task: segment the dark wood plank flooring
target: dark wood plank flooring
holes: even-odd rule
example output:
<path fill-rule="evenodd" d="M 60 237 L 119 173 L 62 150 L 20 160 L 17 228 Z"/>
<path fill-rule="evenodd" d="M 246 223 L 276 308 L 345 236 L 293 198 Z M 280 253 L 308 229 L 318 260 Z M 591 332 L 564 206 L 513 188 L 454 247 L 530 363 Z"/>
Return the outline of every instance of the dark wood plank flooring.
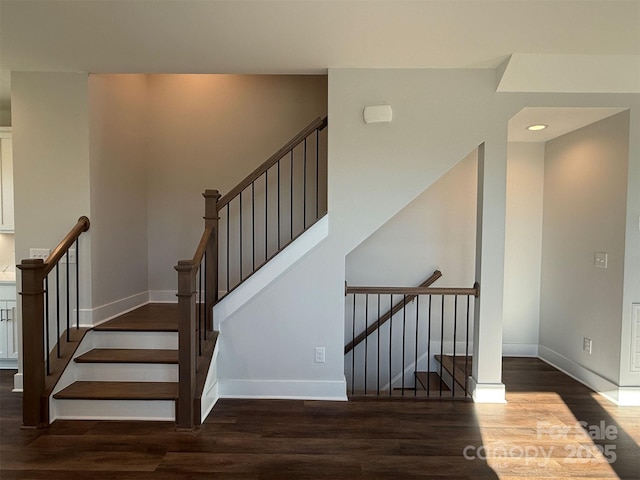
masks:
<path fill-rule="evenodd" d="M 451 479 L 617 479 L 637 480 L 640 476 L 640 408 L 618 407 L 538 359 L 504 359 L 504 379 L 507 386 L 508 404 L 482 405 L 464 401 L 396 400 L 333 402 L 269 400 L 221 400 L 202 427 L 194 432 L 177 432 L 172 422 L 58 421 L 46 430 L 21 430 L 21 394 L 11 393 L 12 371 L 0 371 L 0 476 L 1 480 L 24 479 L 122 480 L 173 479 L 407 479 L 428 478 Z M 577 422 L 590 426 L 609 426 L 610 436 L 592 439 Z M 615 461 L 609 464 L 598 450 L 616 454 Z"/>

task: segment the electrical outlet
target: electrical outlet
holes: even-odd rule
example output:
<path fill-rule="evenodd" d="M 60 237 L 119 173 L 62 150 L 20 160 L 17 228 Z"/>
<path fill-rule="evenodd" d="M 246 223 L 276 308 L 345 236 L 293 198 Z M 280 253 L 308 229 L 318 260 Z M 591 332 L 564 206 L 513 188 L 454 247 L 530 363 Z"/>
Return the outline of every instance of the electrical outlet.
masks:
<path fill-rule="evenodd" d="M 46 260 L 50 254 L 50 249 L 46 248 L 31 248 L 30 251 L 30 258 L 34 259 L 38 259 Z"/>
<path fill-rule="evenodd" d="M 594 258 L 594 263 L 595 267 L 600 268 L 607 268 L 608 258 L 608 254 L 603 252 L 596 252 Z"/>
<path fill-rule="evenodd" d="M 325 363 L 325 348 L 323 347 L 315 347 L 315 363 Z"/>
<path fill-rule="evenodd" d="M 584 337 L 583 340 L 583 351 L 584 351 L 590 355 L 591 353 L 592 355 L 592 340 L 586 337 Z"/>

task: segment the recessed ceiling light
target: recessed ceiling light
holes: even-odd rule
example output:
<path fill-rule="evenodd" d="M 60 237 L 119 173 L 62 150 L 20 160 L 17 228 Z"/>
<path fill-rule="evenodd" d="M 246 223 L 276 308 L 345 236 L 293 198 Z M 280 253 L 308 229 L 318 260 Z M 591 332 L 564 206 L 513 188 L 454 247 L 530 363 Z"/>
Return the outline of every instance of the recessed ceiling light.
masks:
<path fill-rule="evenodd" d="M 546 129 L 548 126 L 549 125 L 541 124 L 535 124 L 527 127 L 526 129 L 530 131 L 538 131 Z"/>

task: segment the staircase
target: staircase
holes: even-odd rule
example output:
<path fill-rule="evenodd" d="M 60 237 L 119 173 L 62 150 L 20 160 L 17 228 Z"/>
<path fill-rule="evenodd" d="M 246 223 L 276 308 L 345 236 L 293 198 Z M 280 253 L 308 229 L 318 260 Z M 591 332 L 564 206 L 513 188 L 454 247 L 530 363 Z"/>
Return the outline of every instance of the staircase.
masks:
<path fill-rule="evenodd" d="M 25 427 L 42 427 L 57 419 L 105 419 L 174 420 L 179 429 L 190 429 L 199 425 L 217 399 L 215 385 L 218 331 L 214 331 L 213 307 L 231 293 L 242 290 L 243 284 L 306 232 L 326 214 L 326 159 L 320 156 L 320 132 L 327 127 L 327 117 L 316 119 L 223 197 L 215 190 L 205 191 L 205 229 L 192 259 L 178 261 L 176 268 L 178 273 L 177 304 L 147 304 L 86 331 L 79 327 L 79 289 L 83 282 L 79 275 L 79 236 L 89 228 L 89 219 L 84 216 L 46 260 L 23 260 L 19 267 L 22 271 L 23 317 L 25 348 L 23 422 Z M 74 278 L 68 252 L 74 244 L 78 253 Z M 76 311 L 75 326 L 71 313 Z"/>
<path fill-rule="evenodd" d="M 53 418 L 76 418 L 80 417 L 95 418 L 121 419 L 170 420 L 175 418 L 175 404 L 178 394 L 178 313 L 176 304 L 149 304 L 97 326 L 90 332 L 73 359 L 73 363 L 66 374 L 75 377 L 76 381 L 63 388 L 65 378 L 58 384 L 51 403 L 51 414 Z M 88 348 L 85 353 L 79 353 Z"/>
<path fill-rule="evenodd" d="M 438 398 L 468 398 L 467 378 L 471 373 L 470 340 L 473 334 L 471 319 L 473 306 L 471 299 L 479 296 L 479 287 L 476 283 L 473 288 L 436 288 L 429 286 L 442 275 L 438 270 L 418 287 L 365 287 L 347 286 L 346 332 L 351 331 L 351 339 L 345 347 L 345 370 L 351 398 L 367 396 Z"/>

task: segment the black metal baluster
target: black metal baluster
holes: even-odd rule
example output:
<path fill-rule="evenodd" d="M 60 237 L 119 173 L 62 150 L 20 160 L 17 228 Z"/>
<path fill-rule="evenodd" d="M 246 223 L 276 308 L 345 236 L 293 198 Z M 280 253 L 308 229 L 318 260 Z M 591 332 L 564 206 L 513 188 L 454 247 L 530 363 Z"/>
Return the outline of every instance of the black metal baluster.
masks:
<path fill-rule="evenodd" d="M 376 328 L 377 334 L 377 381 L 376 394 L 380 396 L 380 361 L 381 357 L 380 352 L 380 294 L 377 294 L 377 330 Z"/>
<path fill-rule="evenodd" d="M 197 304 L 198 308 L 197 312 L 198 332 L 198 355 L 202 355 L 202 262 L 198 268 L 198 281 Z"/>
<path fill-rule="evenodd" d="M 277 242 L 278 247 L 277 250 L 278 252 L 280 250 L 281 242 L 281 204 L 280 196 L 281 198 L 280 189 L 280 182 L 281 178 L 280 165 L 280 160 L 278 160 L 277 167 L 277 178 L 278 176 L 277 183 L 277 233 L 278 237 Z"/>
<path fill-rule="evenodd" d="M 316 134 L 316 215 L 315 213 L 316 220 L 319 216 L 319 160 L 319 131 L 317 128 L 315 132 Z"/>
<path fill-rule="evenodd" d="M 402 396 L 404 396 L 405 380 L 405 347 L 406 325 L 406 295 L 403 295 L 403 320 L 402 327 L 403 325 L 402 338 L 402 360 L 401 364 L 402 372 Z"/>
<path fill-rule="evenodd" d="M 201 268 L 204 272 L 203 277 L 203 290 L 204 294 L 203 308 L 203 324 L 204 326 L 203 335 L 205 342 L 207 339 L 207 332 L 210 326 L 207 323 L 207 311 L 209 307 L 207 304 L 207 260 L 207 251 L 205 250 L 201 264 Z"/>
<path fill-rule="evenodd" d="M 243 280 L 243 226 L 242 215 L 243 211 L 242 202 L 242 190 L 239 194 L 239 254 L 239 262 L 240 266 L 239 279 L 238 286 Z"/>
<path fill-rule="evenodd" d="M 80 312 L 79 303 L 79 283 L 80 285 L 79 278 L 79 238 L 77 238 L 75 244 L 76 242 L 76 329 L 79 330 L 79 310 Z"/>
<path fill-rule="evenodd" d="M 307 140 L 305 137 L 303 147 L 303 232 L 306 228 L 306 196 L 307 174 Z"/>
<path fill-rule="evenodd" d="M 393 395 L 392 394 L 392 333 L 393 315 L 390 314 L 389 323 L 389 396 Z M 389 311 L 391 312 L 393 307 L 393 294 L 390 295 Z"/>
<path fill-rule="evenodd" d="M 356 307 L 356 295 L 354 292 L 353 297 L 352 323 L 352 346 L 355 342 L 355 329 Z M 352 395 L 354 394 L 355 372 L 355 346 L 351 350 L 352 358 L 352 380 L 351 391 Z"/>
<path fill-rule="evenodd" d="M 468 394 L 468 377 L 469 375 L 468 370 L 469 348 L 469 323 L 470 317 L 469 313 L 470 307 L 470 297 L 471 296 L 467 295 L 466 321 L 466 340 L 465 363 L 465 396 L 469 395 Z"/>
<path fill-rule="evenodd" d="M 226 213 L 227 217 L 226 222 L 226 240 L 227 238 L 226 245 L 226 294 L 228 294 L 230 290 L 230 201 L 226 206 Z"/>
<path fill-rule="evenodd" d="M 67 343 L 70 342 L 70 290 L 69 267 L 69 250 L 67 249 L 65 256 L 65 260 L 66 266 L 65 270 L 66 286 L 66 339 Z"/>
<path fill-rule="evenodd" d="M 457 301 L 458 297 L 456 294 L 454 297 L 454 316 L 453 323 L 454 321 L 453 330 L 453 369 L 452 376 L 453 374 L 452 389 L 452 397 L 455 397 L 455 389 L 456 379 L 455 375 L 456 371 L 456 345 L 457 323 Z"/>
<path fill-rule="evenodd" d="M 420 297 L 418 294 L 416 297 L 416 301 L 415 336 L 415 345 L 414 368 L 414 396 L 417 396 L 417 385 L 418 381 L 417 381 L 418 361 L 418 353 L 419 331 L 419 305 Z M 428 379 L 428 372 L 427 374 L 427 381 Z"/>
<path fill-rule="evenodd" d="M 252 273 L 256 271 L 255 262 L 255 181 L 251 183 L 252 203 L 251 207 L 252 211 L 251 215 L 252 219 Z"/>
<path fill-rule="evenodd" d="M 365 343 L 365 352 L 364 375 L 364 388 L 365 396 L 367 393 L 367 377 L 368 371 L 367 367 L 368 359 L 368 337 L 367 333 L 368 327 L 368 299 L 369 295 L 367 293 L 365 296 L 365 331 L 364 329 L 365 335 L 364 339 Z"/>
<path fill-rule="evenodd" d="M 266 263 L 268 258 L 268 169 L 265 172 L 265 221 L 264 226 L 265 246 L 264 259 L 264 263 Z"/>
<path fill-rule="evenodd" d="M 431 353 L 430 355 L 431 349 L 431 330 L 432 308 L 432 297 L 433 296 L 429 295 L 428 310 L 428 314 L 427 318 L 428 322 L 427 347 L 427 396 L 431 395 L 430 394 L 430 375 L 431 371 L 430 368 L 431 364 L 430 361 Z"/>
<path fill-rule="evenodd" d="M 290 241 L 294 236 L 293 232 L 294 226 L 294 206 L 293 202 L 294 192 L 294 151 L 292 148 L 290 158 L 290 233 L 291 231 Z"/>
<path fill-rule="evenodd" d="M 56 333 L 57 335 L 56 339 L 57 351 L 57 357 L 60 358 L 60 303 L 59 280 L 59 263 L 56 263 Z"/>
<path fill-rule="evenodd" d="M 444 325 L 445 309 L 444 294 L 441 297 L 441 328 L 440 351 L 440 376 L 441 382 L 439 390 L 439 394 L 441 397 L 443 393 L 442 390 L 442 379 L 444 356 Z"/>
<path fill-rule="evenodd" d="M 48 275 L 44 277 L 44 282 L 45 308 L 45 339 L 46 359 L 46 363 L 47 375 L 50 375 L 50 341 L 49 312 L 50 305 L 49 302 L 49 288 Z"/>

